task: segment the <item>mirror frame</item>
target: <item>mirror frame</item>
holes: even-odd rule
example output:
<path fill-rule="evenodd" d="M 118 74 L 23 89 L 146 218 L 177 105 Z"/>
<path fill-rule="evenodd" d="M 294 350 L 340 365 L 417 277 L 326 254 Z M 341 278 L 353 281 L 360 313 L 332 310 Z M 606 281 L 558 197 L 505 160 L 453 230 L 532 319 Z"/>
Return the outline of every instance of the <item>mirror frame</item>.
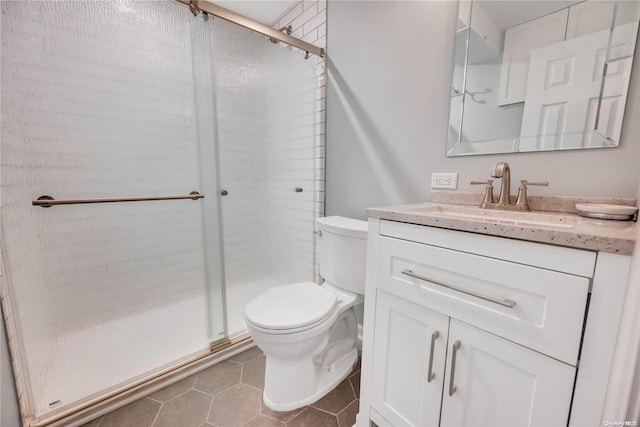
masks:
<path fill-rule="evenodd" d="M 446 157 L 452 157 L 478 155 L 503 154 L 549 151 L 559 151 L 618 147 L 620 142 L 598 132 L 604 90 L 608 76 L 607 71 L 609 64 L 629 59 L 628 72 L 624 86 L 624 105 L 620 115 L 617 133 L 621 135 L 636 47 L 638 40 L 638 28 L 640 24 L 640 5 L 635 10 L 635 16 L 628 22 L 634 24 L 635 28 L 631 27 L 633 32 L 627 40 L 629 44 L 625 54 L 620 56 L 612 55 L 612 36 L 620 24 L 616 24 L 616 14 L 620 1 L 612 0 L 613 8 L 609 38 L 606 49 L 606 53 L 602 59 L 603 69 L 599 84 L 600 85 L 595 117 L 590 120 L 595 124 L 593 130 L 585 131 L 576 136 L 581 143 L 588 140 L 589 146 L 572 146 L 558 147 L 540 146 L 540 142 L 535 142 L 535 148 L 531 148 L 532 142 L 546 137 L 559 138 L 558 134 L 533 135 L 526 137 L 521 136 L 522 126 L 517 136 L 501 139 L 470 141 L 463 141 L 463 133 L 466 103 L 475 96 L 487 92 L 469 93 L 467 87 L 469 73 L 474 3 L 478 0 L 458 0 L 457 4 L 455 44 L 454 49 L 448 122 L 448 135 L 446 143 Z M 556 13 L 566 9 L 568 14 L 570 8 L 586 2 L 587 1 L 574 3 L 551 13 Z M 460 55 L 464 55 L 461 74 L 457 68 Z M 500 57 L 504 51 L 504 44 L 501 39 L 499 46 Z M 563 42 L 580 39 L 582 37 L 568 38 L 564 37 Z M 466 25 L 460 18 L 466 13 Z M 522 104 L 524 117 L 524 101 L 510 105 Z M 460 99 L 459 105 L 454 104 L 456 99 Z M 464 45 L 460 47 L 461 35 Z M 454 151 L 460 147 L 464 148 L 458 152 Z M 583 119 L 587 124 L 590 118 Z M 562 134 L 561 139 L 565 136 L 571 134 Z M 511 145 L 507 150 L 506 144 Z M 502 107 L 496 104 L 496 108 Z"/>

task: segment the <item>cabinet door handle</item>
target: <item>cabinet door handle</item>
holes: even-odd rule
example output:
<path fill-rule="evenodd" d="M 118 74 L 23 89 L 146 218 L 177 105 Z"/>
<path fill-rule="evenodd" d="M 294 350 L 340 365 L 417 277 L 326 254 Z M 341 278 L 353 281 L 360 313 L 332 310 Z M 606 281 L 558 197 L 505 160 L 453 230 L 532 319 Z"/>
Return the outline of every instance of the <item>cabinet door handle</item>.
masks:
<path fill-rule="evenodd" d="M 424 281 L 425 281 L 450 289 L 487 301 L 500 305 L 505 307 L 512 308 L 516 305 L 515 301 L 508 299 L 500 300 L 496 298 L 480 294 L 452 285 L 448 284 L 419 275 L 408 269 L 404 269 L 401 273 L 408 276 Z"/>
<path fill-rule="evenodd" d="M 435 378 L 435 374 L 433 372 L 433 362 L 434 356 L 435 342 L 439 336 L 439 331 L 434 331 L 431 338 L 431 343 L 430 356 L 428 368 L 427 382 L 429 383 Z"/>
<path fill-rule="evenodd" d="M 457 351 L 460 349 L 461 343 L 458 339 L 453 346 L 452 361 L 450 378 L 449 391 L 449 396 L 453 396 L 457 389 L 458 388 L 454 385 L 455 381 L 455 373 L 456 367 Z"/>

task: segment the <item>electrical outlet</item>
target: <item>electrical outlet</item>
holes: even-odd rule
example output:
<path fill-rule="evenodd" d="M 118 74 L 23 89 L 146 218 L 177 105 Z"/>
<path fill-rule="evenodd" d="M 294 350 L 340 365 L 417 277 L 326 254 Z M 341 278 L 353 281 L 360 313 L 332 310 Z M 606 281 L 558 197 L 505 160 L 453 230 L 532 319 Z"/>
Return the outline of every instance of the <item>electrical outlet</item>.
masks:
<path fill-rule="evenodd" d="M 432 173 L 431 182 L 431 188 L 453 189 L 457 189 L 458 173 Z"/>

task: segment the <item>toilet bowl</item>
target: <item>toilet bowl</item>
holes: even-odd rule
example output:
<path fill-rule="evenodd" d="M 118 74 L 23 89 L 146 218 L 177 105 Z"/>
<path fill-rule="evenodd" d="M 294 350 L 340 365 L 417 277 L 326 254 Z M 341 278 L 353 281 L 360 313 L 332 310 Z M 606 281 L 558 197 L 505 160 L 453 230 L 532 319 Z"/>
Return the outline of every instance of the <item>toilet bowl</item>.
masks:
<path fill-rule="evenodd" d="M 250 302 L 245 309 L 245 320 L 249 334 L 266 356 L 265 381 L 263 396 L 264 403 L 274 411 L 286 411 L 296 409 L 317 401 L 338 385 L 350 372 L 358 357 L 357 344 L 358 328 L 354 307 L 363 302 L 365 269 L 367 222 L 341 217 L 316 218 L 316 224 L 319 231 L 319 259 L 320 273 L 325 279 L 321 285 L 311 282 L 303 282 L 271 288 Z"/>

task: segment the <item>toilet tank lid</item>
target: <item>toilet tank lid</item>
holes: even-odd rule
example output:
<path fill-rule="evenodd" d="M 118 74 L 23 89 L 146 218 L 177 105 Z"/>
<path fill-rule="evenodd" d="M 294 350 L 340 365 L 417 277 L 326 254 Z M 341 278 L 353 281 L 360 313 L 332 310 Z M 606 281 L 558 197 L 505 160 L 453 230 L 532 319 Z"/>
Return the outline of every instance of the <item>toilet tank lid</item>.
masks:
<path fill-rule="evenodd" d="M 365 239 L 367 238 L 368 224 L 369 222 L 340 216 L 330 216 L 326 217 L 316 218 L 316 224 L 319 229 L 347 236 Z"/>

